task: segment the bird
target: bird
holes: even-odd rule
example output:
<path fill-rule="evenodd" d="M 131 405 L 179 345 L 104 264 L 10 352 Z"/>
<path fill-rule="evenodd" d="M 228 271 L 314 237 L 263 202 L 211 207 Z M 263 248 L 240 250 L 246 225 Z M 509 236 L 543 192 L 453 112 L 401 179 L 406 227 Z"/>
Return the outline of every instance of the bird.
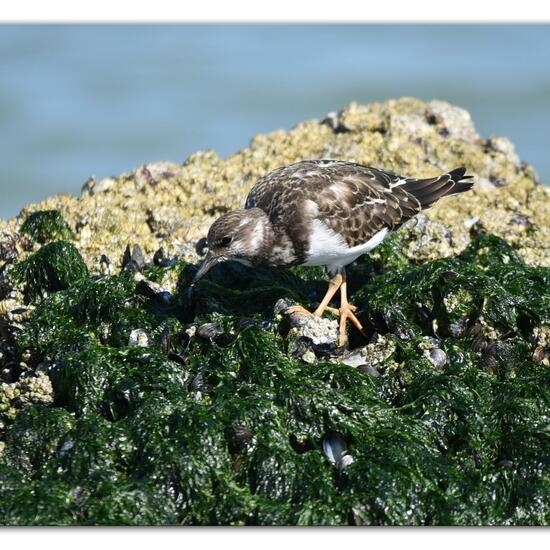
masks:
<path fill-rule="evenodd" d="M 298 305 L 287 308 L 284 314 L 299 313 L 310 316 L 322 316 L 327 310 L 339 317 L 339 346 L 347 345 L 346 325 L 348 318 L 359 331 L 365 332 L 355 313 L 357 308 L 348 302 L 346 267 L 361 256 L 370 252 L 406 222 L 444 197 L 468 191 L 473 187 L 473 176 L 467 174 L 463 166 L 437 176 L 419 179 L 397 175 L 389 171 L 349 161 L 324 159 L 320 160 L 304 160 L 277 168 L 260 178 L 250 190 L 243 209 L 226 212 L 212 224 L 207 235 L 207 254 L 191 284 L 191 288 L 217 263 L 233 260 L 248 266 L 265 265 L 275 267 L 304 266 L 324 266 L 331 277 L 326 294 L 313 313 Z M 340 308 L 332 308 L 329 304 L 339 289 Z"/>

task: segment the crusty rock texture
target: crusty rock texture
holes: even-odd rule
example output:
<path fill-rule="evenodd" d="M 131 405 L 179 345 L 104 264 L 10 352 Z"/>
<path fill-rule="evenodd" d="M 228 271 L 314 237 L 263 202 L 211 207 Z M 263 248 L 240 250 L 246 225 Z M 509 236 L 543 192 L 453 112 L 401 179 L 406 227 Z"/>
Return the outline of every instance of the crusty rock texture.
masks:
<path fill-rule="evenodd" d="M 440 101 L 424 102 L 407 98 L 364 106 L 352 104 L 339 113 L 253 139 L 250 147 L 222 161 L 214 152 L 198 152 L 181 165 L 159 162 L 118 177 L 87 181 L 80 198 L 59 195 L 25 207 L 20 215 L 0 224 L 0 525 L 550 525 L 550 438 L 550 273 L 549 192 L 503 136 L 480 139 L 467 112 Z M 250 269 L 228 261 L 192 286 L 209 224 L 224 210 L 241 207 L 252 183 L 271 169 L 306 158 L 340 158 L 381 167 L 404 175 L 426 177 L 464 165 L 476 180 L 474 191 L 444 200 L 409 223 L 348 269 L 349 291 L 364 332 L 349 327 L 349 346 L 338 347 L 338 322 L 328 314 L 321 319 L 284 311 L 293 304 L 314 308 L 326 290 L 322 268 Z"/>
<path fill-rule="evenodd" d="M 414 177 L 429 176 L 463 165 L 475 176 L 476 186 L 474 192 L 447 199 L 433 208 L 418 227 L 403 232 L 403 238 L 409 240 L 408 255 L 426 259 L 449 256 L 462 250 L 469 242 L 472 226 L 505 238 L 529 264 L 550 265 L 550 194 L 548 188 L 538 183 L 536 174 L 532 167 L 520 161 L 512 143 L 505 137 L 492 136 L 486 139 L 479 136 L 467 111 L 438 100 L 426 103 L 411 97 L 366 105 L 352 103 L 336 114 L 331 112 L 325 119 L 302 122 L 290 131 L 279 130 L 253 138 L 249 147 L 223 160 L 213 151 L 196 152 L 181 165 L 170 162 L 159 162 L 140 166 L 135 171 L 97 181 L 92 178 L 83 187 L 80 197 L 58 195 L 24 207 L 19 216 L 0 223 L 0 234 L 17 233 L 21 223 L 32 212 L 39 210 L 59 210 L 75 232 L 75 242 L 91 269 L 95 269 L 102 253 L 119 265 L 126 246 L 139 243 L 146 255 L 151 255 L 162 245 L 168 254 L 178 254 L 191 260 L 198 259 L 193 244 L 203 236 L 214 219 L 226 210 L 242 207 L 247 192 L 257 179 L 276 167 L 301 160 L 327 158 L 350 160 L 391 170 L 397 173 Z"/>

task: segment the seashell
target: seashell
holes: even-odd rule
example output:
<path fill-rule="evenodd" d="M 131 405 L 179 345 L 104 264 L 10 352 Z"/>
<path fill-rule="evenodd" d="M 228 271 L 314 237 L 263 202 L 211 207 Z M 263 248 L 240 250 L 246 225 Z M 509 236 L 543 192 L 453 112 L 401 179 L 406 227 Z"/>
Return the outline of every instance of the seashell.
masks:
<path fill-rule="evenodd" d="M 534 362 L 540 364 L 542 364 L 546 354 L 545 351 L 545 347 L 543 346 L 538 346 L 535 350 L 532 357 Z"/>
<path fill-rule="evenodd" d="M 131 250 L 128 244 L 123 255 L 122 262 L 122 270 L 130 272 L 136 271 L 141 272 L 146 264 L 141 248 L 137 243 Z"/>
<path fill-rule="evenodd" d="M 284 311 L 291 307 L 294 303 L 290 300 L 285 298 L 281 298 L 275 303 L 274 310 L 275 315 L 281 315 L 285 312 Z"/>
<path fill-rule="evenodd" d="M 177 258 L 172 258 L 166 257 L 165 252 L 163 247 L 160 247 L 155 253 L 153 257 L 153 265 L 160 267 L 169 267 L 174 266 L 177 262 Z"/>
<path fill-rule="evenodd" d="M 169 352 L 171 353 L 168 353 L 168 358 L 173 361 L 179 364 L 187 366 L 188 364 L 188 358 L 185 356 L 181 354 L 173 352 Z"/>
<path fill-rule="evenodd" d="M 130 346 L 147 347 L 149 344 L 149 339 L 147 335 L 143 329 L 134 329 L 130 334 L 128 344 Z"/>
<path fill-rule="evenodd" d="M 233 426 L 233 430 L 237 443 L 241 446 L 243 446 L 252 440 L 253 435 L 251 431 L 245 426 Z"/>
<path fill-rule="evenodd" d="M 433 348 L 428 351 L 429 354 L 428 359 L 432 365 L 436 368 L 442 368 L 446 365 L 447 361 L 447 357 L 445 352 L 439 348 Z"/>
<path fill-rule="evenodd" d="M 208 390 L 208 386 L 206 383 L 203 371 L 199 371 L 190 383 L 189 388 L 191 391 L 198 392 L 202 392 Z"/>
<path fill-rule="evenodd" d="M 312 346 L 313 351 L 317 357 L 326 359 L 330 357 L 338 350 L 338 346 L 337 342 L 323 342 L 317 344 L 314 342 Z"/>
<path fill-rule="evenodd" d="M 333 431 L 326 433 L 322 442 L 323 451 L 329 460 L 335 466 L 347 452 L 347 447 L 344 438 L 339 432 Z"/>
<path fill-rule="evenodd" d="M 321 120 L 320 124 L 328 125 L 332 130 L 336 132 L 340 132 L 345 131 L 341 125 L 339 118 L 339 114 L 336 112 L 330 112 Z"/>
<path fill-rule="evenodd" d="M 160 336 L 160 346 L 163 353 L 167 355 L 169 354 L 170 346 L 170 331 L 169 327 L 165 327 L 162 332 Z"/>
<path fill-rule="evenodd" d="M 341 457 L 339 461 L 336 464 L 337 469 L 342 470 L 343 470 L 349 466 L 354 462 L 354 460 L 352 456 L 348 454 L 345 454 L 345 455 Z"/>
<path fill-rule="evenodd" d="M 172 294 L 159 284 L 143 278 L 136 286 L 136 291 L 145 296 L 164 306 L 170 306 L 175 302 Z"/>
<path fill-rule="evenodd" d="M 165 259 L 165 252 L 163 247 L 161 247 L 154 253 L 153 258 L 153 264 L 156 266 L 160 266 L 162 261 Z"/>
<path fill-rule="evenodd" d="M 312 347 L 313 343 L 312 339 L 306 336 L 299 336 L 290 343 L 288 352 L 292 357 L 297 358 L 302 358 L 306 354 L 313 353 Z"/>
<path fill-rule="evenodd" d="M 221 326 L 217 323 L 206 323 L 196 328 L 196 336 L 203 339 L 212 340 L 219 336 L 221 336 L 224 332 Z"/>
<path fill-rule="evenodd" d="M 17 248 L 17 239 L 15 235 L 5 233 L 0 234 L 0 261 L 4 262 L 9 263 L 13 262 L 18 256 L 19 252 Z"/>
<path fill-rule="evenodd" d="M 343 356 L 338 361 L 345 365 L 358 368 L 362 365 L 364 365 L 365 360 L 365 356 L 364 352 L 362 348 L 356 350 L 345 352 Z"/>
<path fill-rule="evenodd" d="M 65 455 L 73 449 L 75 445 L 75 440 L 71 438 L 69 438 L 65 440 L 61 446 L 58 451 L 58 455 L 61 457 L 65 456 Z"/>
<path fill-rule="evenodd" d="M 146 263 L 141 247 L 137 244 L 132 248 L 131 258 L 138 266 L 139 270 L 142 271 L 146 264 Z"/>

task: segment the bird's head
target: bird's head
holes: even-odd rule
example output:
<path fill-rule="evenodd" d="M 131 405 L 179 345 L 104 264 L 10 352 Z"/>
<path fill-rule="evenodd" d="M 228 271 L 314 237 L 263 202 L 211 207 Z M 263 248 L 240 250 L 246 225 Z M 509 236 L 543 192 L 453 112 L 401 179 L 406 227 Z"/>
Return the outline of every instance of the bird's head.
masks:
<path fill-rule="evenodd" d="M 221 262 L 233 260 L 248 265 L 259 263 L 266 247 L 271 245 L 273 238 L 272 226 L 266 213 L 257 207 L 243 210 L 232 211 L 223 215 L 214 222 L 210 228 L 207 236 L 208 252 L 202 265 L 193 280 L 193 285 L 201 278 L 215 265 Z"/>

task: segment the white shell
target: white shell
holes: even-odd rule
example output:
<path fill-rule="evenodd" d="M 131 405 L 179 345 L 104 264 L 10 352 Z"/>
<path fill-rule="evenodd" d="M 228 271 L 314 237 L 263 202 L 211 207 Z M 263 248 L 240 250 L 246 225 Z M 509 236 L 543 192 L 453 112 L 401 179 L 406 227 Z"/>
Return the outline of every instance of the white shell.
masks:
<path fill-rule="evenodd" d="M 336 464 L 343 458 L 346 453 L 346 444 L 341 434 L 337 432 L 330 432 L 324 436 L 322 443 L 324 453 L 332 464 Z"/>
<path fill-rule="evenodd" d="M 135 329 L 130 333 L 129 338 L 128 345 L 130 346 L 147 347 L 149 344 L 148 337 L 144 330 L 140 329 Z"/>

